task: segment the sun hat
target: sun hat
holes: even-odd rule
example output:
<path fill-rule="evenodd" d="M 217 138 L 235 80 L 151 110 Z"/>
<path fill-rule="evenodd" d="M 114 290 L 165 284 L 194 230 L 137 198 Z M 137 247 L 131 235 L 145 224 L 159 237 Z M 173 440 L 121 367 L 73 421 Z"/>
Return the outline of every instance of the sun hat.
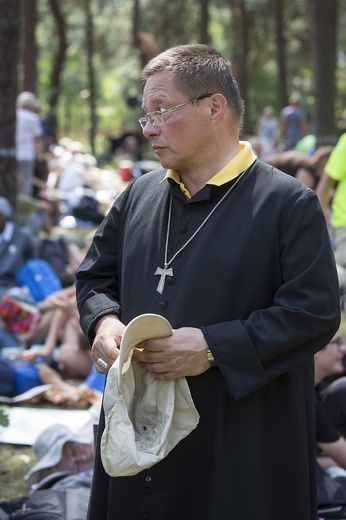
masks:
<path fill-rule="evenodd" d="M 4 215 L 6 218 L 10 219 L 12 216 L 12 207 L 9 201 L 4 197 L 0 197 L 0 214 Z"/>
<path fill-rule="evenodd" d="M 40 472 L 49 468 L 52 468 L 58 464 L 61 459 L 64 445 L 68 442 L 76 442 L 86 444 L 93 442 L 93 433 L 92 428 L 85 427 L 75 433 L 66 426 L 62 424 L 53 424 L 42 431 L 34 442 L 33 450 L 38 459 L 38 461 L 23 478 L 28 484 L 32 485 L 38 482 L 41 479 Z"/>
<path fill-rule="evenodd" d="M 173 332 L 170 324 L 164 317 L 154 314 L 143 314 L 133 319 L 126 328 L 121 341 L 120 354 L 108 372 L 104 395 L 105 428 L 101 438 L 101 458 L 105 471 L 111 476 L 130 476 L 154 465 L 164 458 L 178 443 L 195 429 L 199 421 L 199 415 L 194 405 L 186 378 L 180 378 L 170 381 L 155 380 L 148 371 L 135 362 L 131 362 L 133 349 L 139 342 L 149 339 L 171 336 Z"/>
<path fill-rule="evenodd" d="M 22 91 L 18 96 L 16 102 L 16 106 L 19 107 L 25 108 L 38 109 L 40 106 L 39 102 L 35 94 L 29 91 Z"/>

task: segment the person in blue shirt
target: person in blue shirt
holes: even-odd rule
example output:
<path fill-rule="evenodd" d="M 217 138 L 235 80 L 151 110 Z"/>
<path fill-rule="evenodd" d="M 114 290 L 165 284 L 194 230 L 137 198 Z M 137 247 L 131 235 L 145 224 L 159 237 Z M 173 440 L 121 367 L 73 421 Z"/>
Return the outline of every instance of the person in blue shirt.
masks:
<path fill-rule="evenodd" d="M 296 93 L 290 96 L 288 105 L 281 110 L 280 117 L 281 126 L 284 139 L 284 150 L 290 150 L 294 149 L 297 143 L 303 138 L 306 133 L 307 125 L 307 120 L 305 112 L 300 105 L 300 95 Z"/>

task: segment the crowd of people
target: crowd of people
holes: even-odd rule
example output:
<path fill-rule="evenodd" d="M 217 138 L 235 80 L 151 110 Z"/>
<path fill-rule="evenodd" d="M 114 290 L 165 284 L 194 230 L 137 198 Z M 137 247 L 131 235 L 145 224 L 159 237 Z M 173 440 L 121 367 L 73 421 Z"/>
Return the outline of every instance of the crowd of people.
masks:
<path fill-rule="evenodd" d="M 97 439 L 72 432 L 58 424 L 44 431 L 33 446 L 37 461 L 25 479 L 37 489 L 57 472 L 69 472 L 58 485 L 69 485 L 70 472 L 80 474 L 91 493 L 88 520 L 113 518 L 116 512 L 125 520 L 138 515 L 176 520 L 197 517 L 206 520 L 229 518 L 314 520 L 318 504 L 346 502 L 346 347 L 339 328 L 340 309 L 346 289 L 346 206 L 344 202 L 346 141 L 343 135 L 336 146 L 312 147 L 303 151 L 299 144 L 308 133 L 307 117 L 295 92 L 277 117 L 272 107 L 266 106 L 256 128 L 256 142 L 239 141 L 244 105 L 227 60 L 204 45 L 174 47 L 150 61 L 143 71 L 143 107 L 146 113 L 139 122 L 164 168 L 134 179 L 118 193 L 108 176 L 79 142 L 64 138 L 55 144 L 45 141 L 38 100 L 32 93 L 24 92 L 17 99 L 17 131 L 18 191 L 15 210 L 6 198 L 0 198 L 0 395 L 13 396 L 47 383 L 61 396 L 81 395 L 86 388 L 95 392 L 99 404 L 109 369 L 118 358 L 121 339 L 128 323 L 139 314 L 158 312 L 172 323 L 173 336 L 142 342 L 131 358 L 149 371 L 153 380 L 170 381 L 185 377 L 200 417 L 198 426 L 160 463 L 126 479 L 107 475 L 101 460 L 102 438 L 108 418 L 101 407 Z M 17 271 L 33 258 L 43 258 L 43 240 L 53 240 L 52 259 L 57 260 L 57 240 L 50 235 L 57 228 L 91 228 L 82 242 L 62 238 L 64 252 L 63 269 L 50 264 L 62 287 L 36 302 L 18 280 Z M 11 328 L 1 307 L 7 301 L 4 297 L 33 310 L 30 325 L 21 333 Z M 315 468 L 317 475 L 317 502 L 315 490 Z M 53 404 L 62 401 L 51 395 Z"/>
<path fill-rule="evenodd" d="M 73 380 L 98 392 L 102 392 L 105 377 L 95 371 L 90 356 L 90 346 L 80 328 L 75 295 L 75 277 L 71 276 L 66 286 L 49 294 L 41 301 L 36 301 L 27 287 L 21 285 L 17 273 L 27 262 L 35 258 L 37 248 L 35 243 L 40 237 L 33 237 L 16 224 L 13 218 L 14 212 L 8 200 L 0 196 L 0 270 L 1 274 L 0 283 L 0 370 L 1 374 L 0 395 L 11 397 L 22 393 L 38 385 L 51 384 L 57 391 L 75 394 L 74 387 L 67 382 Z M 20 325 L 24 310 L 32 309 L 32 320 L 26 329 L 18 331 L 15 327 Z M 83 249 L 78 249 L 79 258 L 73 248 L 75 265 L 71 268 L 74 273 L 84 254 Z M 46 277 L 38 282 L 47 286 L 48 281 Z M 17 305 L 11 315 L 10 310 L 13 304 Z M 51 266 L 52 273 L 59 279 Z M 6 355 L 7 351 L 11 356 Z"/>
<path fill-rule="evenodd" d="M 59 403 L 75 396 L 75 402 L 86 393 L 81 390 L 89 388 L 87 403 L 99 396 L 103 389 L 104 377 L 95 371 L 90 356 L 90 346 L 80 328 L 75 295 L 75 272 L 83 257 L 96 226 L 101 222 L 114 200 L 117 192 L 116 176 L 98 168 L 96 158 L 86 152 L 81 143 L 66 137 L 54 144 L 46 137 L 40 114 L 40 103 L 32 92 L 22 92 L 17 99 L 16 122 L 17 193 L 14 207 L 6 197 L 0 197 L 0 369 L 1 375 L 0 394 L 7 397 L 16 396 L 35 386 L 49 384 L 55 389 L 55 393 L 50 392 L 49 396 L 52 402 Z M 33 281 L 40 278 L 40 284 L 47 289 L 47 294 L 43 301 L 38 301 L 29 288 L 24 285 L 18 274 L 35 259 L 43 260 L 56 280 L 53 295 L 48 291 L 49 279 L 46 271 L 32 274 Z"/>
<path fill-rule="evenodd" d="M 66 137 L 54 143 L 47 137 L 40 113 L 40 103 L 32 92 L 22 92 L 17 98 L 16 126 L 17 192 L 14 206 L 6 197 L 0 196 L 0 395 L 7 399 L 24 396 L 32 389 L 45 389 L 42 395 L 38 393 L 32 402 L 48 402 L 52 405 L 75 406 L 99 410 L 106 375 L 98 373 L 92 363 L 90 345 L 81 330 L 76 303 L 75 274 L 97 226 L 101 222 L 122 186 L 117 174 L 99 168 L 95 157 L 87 153 L 81 143 Z M 94 454 L 94 432 L 91 421 L 87 431 L 77 432 L 69 430 L 65 425 L 57 424 L 42 430 L 33 447 L 34 464 L 24 479 L 32 488 L 27 496 L 0 502 L 0 515 L 13 513 L 24 506 L 34 509 L 32 492 L 36 491 L 66 489 L 80 490 L 84 503 L 75 517 L 84 520 L 91 483 Z M 44 259 L 57 281 L 60 289 L 50 292 L 41 300 L 36 299 L 29 287 L 24 286 L 19 276 L 22 268 L 37 259 Z M 47 289 L 49 282 L 46 272 L 37 272 L 38 284 Z M 98 422 L 94 414 L 92 422 Z"/>
<path fill-rule="evenodd" d="M 294 92 L 289 99 L 289 104 L 282 109 L 277 116 L 272 106 L 267 106 L 263 109 L 262 114 L 256 126 L 253 138 L 253 143 L 256 148 L 256 152 L 261 159 L 266 160 L 267 156 L 277 152 L 285 152 L 295 150 L 300 151 L 307 138 L 308 122 L 308 117 L 307 113 L 301 105 L 300 93 Z M 314 146 L 307 148 L 308 156 L 312 153 Z M 308 141 L 310 144 L 310 133 Z"/>
<path fill-rule="evenodd" d="M 16 207 L 17 219 L 20 223 L 31 231 L 37 232 L 43 230 L 48 232 L 53 225 L 79 226 L 94 224 L 99 224 L 118 192 L 117 177 L 99 167 L 96 158 L 86 151 L 82 143 L 64 136 L 55 143 L 45 129 L 40 113 L 41 109 L 39 101 L 35 95 L 31 92 L 24 91 L 17 97 L 16 124 L 17 193 Z M 62 223 L 64 216 L 68 218 Z"/>

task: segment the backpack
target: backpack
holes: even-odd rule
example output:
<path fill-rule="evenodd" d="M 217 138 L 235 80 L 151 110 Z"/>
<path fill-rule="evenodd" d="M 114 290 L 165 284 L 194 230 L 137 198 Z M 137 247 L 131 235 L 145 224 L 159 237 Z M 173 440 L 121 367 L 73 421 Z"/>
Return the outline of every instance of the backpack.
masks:
<path fill-rule="evenodd" d="M 23 267 L 16 272 L 16 278 L 20 285 L 29 287 L 30 292 L 33 298 L 37 303 L 45 299 L 45 297 L 63 288 L 60 280 L 55 272 L 49 263 L 42 259 L 36 258 L 27 261 Z"/>
<path fill-rule="evenodd" d="M 98 211 L 99 203 L 96 198 L 89 195 L 83 195 L 78 205 L 73 208 L 72 212 L 74 217 L 81 220 L 91 222 L 94 224 L 98 225 L 104 220 L 104 215 Z"/>
<path fill-rule="evenodd" d="M 90 491 L 89 487 L 75 487 L 40 489 L 33 491 L 27 495 L 0 502 L 0 520 L 86 520 Z"/>
<path fill-rule="evenodd" d="M 66 265 L 69 263 L 67 246 L 66 242 L 63 236 L 60 236 L 56 238 L 43 238 L 40 242 L 38 254 L 37 256 L 50 264 L 56 274 L 60 277 L 65 271 Z"/>

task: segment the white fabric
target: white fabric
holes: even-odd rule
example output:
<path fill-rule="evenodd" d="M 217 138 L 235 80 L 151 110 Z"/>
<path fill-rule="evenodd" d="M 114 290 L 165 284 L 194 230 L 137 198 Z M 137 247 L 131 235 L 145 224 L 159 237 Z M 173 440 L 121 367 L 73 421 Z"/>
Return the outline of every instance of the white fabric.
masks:
<path fill-rule="evenodd" d="M 85 180 L 84 176 L 85 172 L 85 167 L 82 163 L 81 160 L 77 157 L 73 159 L 66 165 L 61 174 L 58 181 L 58 189 L 65 192 L 69 192 L 85 184 Z"/>
<path fill-rule="evenodd" d="M 199 421 L 199 415 L 194 405 L 186 379 L 182 378 L 171 381 L 162 381 L 154 380 L 147 370 L 131 360 L 133 349 L 139 342 L 152 338 L 166 337 L 172 334 L 172 329 L 168 321 L 161 316 L 153 314 L 144 314 L 131 321 L 125 330 L 120 347 L 120 355 L 109 370 L 104 394 L 105 428 L 101 441 L 101 456 L 105 471 L 111 476 L 130 476 L 152 466 L 164 458 L 178 443 L 195 429 Z"/>
<path fill-rule="evenodd" d="M 36 155 L 35 146 L 35 138 L 41 136 L 43 132 L 42 124 L 39 116 L 35 113 L 29 110 L 22 108 L 18 108 L 16 111 L 16 131 L 15 135 L 16 151 L 16 159 L 20 161 L 33 161 Z"/>

